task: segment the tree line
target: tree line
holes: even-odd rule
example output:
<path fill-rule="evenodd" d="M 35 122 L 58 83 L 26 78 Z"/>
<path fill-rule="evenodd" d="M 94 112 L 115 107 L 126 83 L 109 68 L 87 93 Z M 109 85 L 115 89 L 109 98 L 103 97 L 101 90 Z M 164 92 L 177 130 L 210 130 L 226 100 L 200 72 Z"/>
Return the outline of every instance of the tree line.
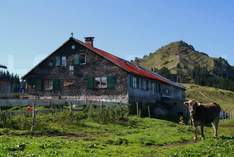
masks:
<path fill-rule="evenodd" d="M 10 85 L 11 88 L 11 92 L 15 92 L 13 93 L 19 92 L 20 84 L 20 80 L 19 76 L 9 72 L 10 71 L 0 71 L 0 80 L 8 81 Z"/>
<path fill-rule="evenodd" d="M 218 88 L 223 89 L 234 91 L 234 79 L 227 77 L 224 75 L 216 75 L 204 68 L 199 67 L 195 67 L 192 72 L 192 77 L 195 83 L 201 85 L 205 86 L 209 86 Z"/>
<path fill-rule="evenodd" d="M 199 67 L 195 67 L 191 72 L 189 75 L 191 75 L 192 79 L 192 80 L 185 81 L 185 75 L 181 74 L 182 75 L 176 75 L 171 73 L 169 69 L 165 67 L 164 67 L 160 69 L 154 68 L 150 69 L 154 72 L 156 72 L 161 75 L 173 81 L 178 82 L 189 83 L 193 83 L 204 86 L 208 86 L 217 88 L 229 90 L 234 91 L 234 79 L 227 77 L 224 75 L 216 75 L 209 71 L 205 68 Z"/>

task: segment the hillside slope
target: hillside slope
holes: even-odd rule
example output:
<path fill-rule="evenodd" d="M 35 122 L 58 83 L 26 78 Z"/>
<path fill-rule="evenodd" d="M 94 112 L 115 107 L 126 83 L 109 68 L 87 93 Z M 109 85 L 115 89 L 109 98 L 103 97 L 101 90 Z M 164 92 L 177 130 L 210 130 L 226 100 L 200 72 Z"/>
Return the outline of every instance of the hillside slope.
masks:
<path fill-rule="evenodd" d="M 225 79 L 229 79 L 234 80 L 234 69 L 225 59 L 221 58 L 216 58 L 208 56 L 206 53 L 200 52 L 194 49 L 193 45 L 190 45 L 183 41 L 176 41 L 178 42 L 173 42 L 167 45 L 162 47 L 156 51 L 147 55 L 142 58 L 136 58 L 135 61 L 138 65 L 145 67 L 151 70 L 155 71 L 159 70 L 163 68 L 167 68 L 173 74 L 180 77 L 181 82 L 188 83 L 192 83 L 196 82 L 196 78 L 194 78 L 194 74 L 201 75 L 205 74 L 208 75 L 209 73 L 210 78 L 213 79 L 218 80 L 222 78 Z M 203 83 L 206 84 L 208 83 Z"/>
<path fill-rule="evenodd" d="M 233 115 L 234 113 L 234 92 L 226 90 L 219 89 L 211 87 L 202 86 L 191 84 L 184 84 L 184 85 L 186 88 L 186 95 L 187 99 L 195 99 L 201 102 L 210 102 L 212 101 L 218 103 L 225 111 L 232 112 Z"/>
<path fill-rule="evenodd" d="M 161 48 L 155 52 L 150 54 L 149 56 L 145 56 L 142 60 L 141 58 L 138 63 L 143 66 L 150 68 L 150 69 L 155 68 L 160 69 L 164 67 L 166 67 L 174 74 L 178 74 L 181 70 L 181 72 L 188 73 L 193 69 L 195 65 L 198 65 L 202 67 L 206 67 L 210 71 L 213 69 L 214 65 L 214 60 L 205 54 L 197 52 L 192 46 L 182 41 L 177 41 L 179 42 L 174 42 L 167 45 Z"/>

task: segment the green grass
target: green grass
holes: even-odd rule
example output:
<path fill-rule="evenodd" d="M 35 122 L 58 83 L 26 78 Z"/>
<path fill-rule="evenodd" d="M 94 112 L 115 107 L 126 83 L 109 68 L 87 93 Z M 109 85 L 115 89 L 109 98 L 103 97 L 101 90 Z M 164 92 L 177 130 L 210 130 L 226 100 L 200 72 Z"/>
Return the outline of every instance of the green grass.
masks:
<path fill-rule="evenodd" d="M 42 130 L 38 131 L 38 135 L 31 136 L 27 130 L 19 129 L 0 129 L 0 157 L 11 156 L 75 156 L 84 157 L 95 156 L 99 157 L 106 156 L 119 156 L 128 157 L 137 156 L 141 157 L 172 156 L 197 156 L 213 154 L 213 156 L 231 156 L 234 151 L 234 134 L 233 126 L 231 132 L 229 125 L 234 123 L 231 121 L 222 122 L 220 130 L 220 138 L 216 139 L 212 138 L 212 132 L 211 128 L 205 128 L 207 139 L 198 141 L 197 143 L 193 143 L 192 137 L 193 135 L 192 128 L 189 126 L 179 125 L 175 123 L 163 120 L 153 119 L 147 118 L 129 117 L 128 121 L 120 121 L 112 123 L 102 123 L 89 119 L 84 119 L 77 122 L 76 120 L 72 122 L 62 113 L 57 113 L 57 115 L 54 119 L 46 120 L 52 115 L 42 115 L 37 117 L 39 123 L 43 123 L 40 121 L 46 121 L 41 127 L 52 132 L 52 135 Z M 62 122 L 60 118 L 66 118 Z"/>
<path fill-rule="evenodd" d="M 193 140 L 193 128 L 187 125 L 183 125 L 163 120 L 147 118 L 141 118 L 133 116 L 127 117 L 119 113 L 127 112 L 117 108 L 113 111 L 107 108 L 102 108 L 101 113 L 99 109 L 91 108 L 91 112 L 75 112 L 72 117 L 66 109 L 62 112 L 51 113 L 47 114 L 37 114 L 36 129 L 34 136 L 31 135 L 30 130 L 31 119 L 30 115 L 14 116 L 7 121 L 5 127 L 0 128 L 0 157 L 10 156 L 40 156 L 45 157 L 49 156 L 86 157 L 106 157 L 110 156 L 117 157 L 156 157 L 160 156 L 183 157 L 201 157 L 199 156 L 225 157 L 234 156 L 234 119 L 224 120 L 220 120 L 219 134 L 219 138 L 216 139 L 212 137 L 213 133 L 212 128 L 206 127 L 205 132 L 206 139 L 199 139 L 195 144 Z M 223 109 L 233 112 L 234 94 L 233 92 L 212 88 L 186 84 L 187 89 L 186 94 L 188 98 L 192 98 L 204 102 L 214 101 L 220 104 Z M 14 107 L 7 111 L 12 111 L 25 110 L 25 107 L 21 108 Z M 45 109 L 42 107 L 37 107 L 37 109 Z"/>

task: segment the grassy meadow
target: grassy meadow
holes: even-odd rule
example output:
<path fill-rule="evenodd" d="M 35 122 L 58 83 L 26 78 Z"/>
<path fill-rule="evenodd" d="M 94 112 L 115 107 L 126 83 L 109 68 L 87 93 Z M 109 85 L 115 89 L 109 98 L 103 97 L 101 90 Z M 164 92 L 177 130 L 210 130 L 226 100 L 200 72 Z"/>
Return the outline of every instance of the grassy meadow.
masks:
<path fill-rule="evenodd" d="M 34 134 L 30 132 L 32 119 L 30 114 L 7 116 L 3 114 L 6 111 L 21 111 L 25 108 L 12 108 L 2 111 L 0 115 L 0 157 L 11 156 L 45 157 L 49 156 L 80 157 L 106 157 L 110 156 L 117 157 L 156 157 L 160 156 L 184 157 L 201 156 L 228 157 L 234 156 L 234 119 L 225 120 L 221 120 L 219 131 L 219 138 L 213 138 L 212 128 L 206 127 L 205 134 L 206 138 L 193 141 L 193 129 L 191 126 L 163 120 L 150 118 L 143 118 L 135 116 L 129 116 L 126 106 L 98 107 L 93 107 L 88 106 L 80 111 L 69 112 L 69 107 L 62 109 L 56 110 L 56 112 L 40 113 L 36 114 L 36 124 Z M 217 90 L 210 88 L 197 86 L 187 85 L 188 90 L 187 94 L 189 98 L 195 98 L 205 102 L 207 99 L 201 97 L 197 94 L 200 89 L 208 96 L 217 100 L 223 108 L 232 110 L 232 103 L 233 95 L 227 91 Z M 38 111 L 44 109 L 43 107 L 37 107 Z M 219 93 L 223 95 L 212 95 Z"/>

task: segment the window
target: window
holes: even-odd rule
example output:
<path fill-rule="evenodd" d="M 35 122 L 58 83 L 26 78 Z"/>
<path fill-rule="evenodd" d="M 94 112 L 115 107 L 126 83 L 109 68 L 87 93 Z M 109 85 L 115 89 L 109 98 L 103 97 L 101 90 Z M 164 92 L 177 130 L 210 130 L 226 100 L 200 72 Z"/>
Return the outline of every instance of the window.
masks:
<path fill-rule="evenodd" d="M 165 94 L 169 95 L 169 89 L 167 87 L 165 90 Z"/>
<path fill-rule="evenodd" d="M 140 82 L 141 86 L 141 89 L 144 90 L 145 89 L 144 84 L 144 78 L 141 78 L 141 84 Z"/>
<path fill-rule="evenodd" d="M 139 77 L 136 78 L 137 80 L 136 79 L 137 83 L 137 87 L 135 88 L 139 88 L 139 84 L 140 78 Z"/>
<path fill-rule="evenodd" d="M 74 71 L 74 66 L 69 66 L 69 71 Z"/>
<path fill-rule="evenodd" d="M 151 82 L 151 88 L 153 93 L 156 93 L 155 82 Z"/>
<path fill-rule="evenodd" d="M 147 90 L 151 90 L 152 86 L 151 85 L 151 81 L 147 80 Z"/>
<path fill-rule="evenodd" d="M 133 76 L 131 75 L 129 75 L 129 79 L 130 87 L 132 88 L 133 87 L 133 83 L 132 80 Z"/>
<path fill-rule="evenodd" d="M 142 82 L 143 80 L 143 89 L 146 90 L 147 90 L 147 81 L 143 79 Z"/>
<path fill-rule="evenodd" d="M 80 54 L 79 59 L 79 63 L 82 64 L 86 64 L 86 55 L 84 54 Z"/>
<path fill-rule="evenodd" d="M 146 90 L 149 90 L 150 88 L 150 83 L 147 79 L 146 81 Z"/>
<path fill-rule="evenodd" d="M 61 61 L 59 56 L 56 56 L 55 59 L 55 64 L 56 66 L 60 66 L 61 65 Z"/>
<path fill-rule="evenodd" d="M 62 66 L 66 66 L 67 62 L 66 61 L 66 56 L 62 56 L 61 60 L 61 64 Z"/>
<path fill-rule="evenodd" d="M 74 63 L 75 65 L 79 65 L 80 64 L 80 60 L 79 57 L 80 59 L 79 54 L 75 54 L 74 57 Z"/>
<path fill-rule="evenodd" d="M 138 88 L 141 89 L 142 89 L 142 78 L 139 78 L 138 81 Z"/>
<path fill-rule="evenodd" d="M 35 80 L 33 87 L 34 88 L 39 91 L 43 90 L 43 84 L 42 80 L 36 79 L 38 80 Z"/>
<path fill-rule="evenodd" d="M 135 77 L 133 77 L 133 88 L 137 88 L 137 78 Z"/>
<path fill-rule="evenodd" d="M 72 45 L 71 48 L 73 50 L 77 47 L 74 45 Z"/>
<path fill-rule="evenodd" d="M 44 83 L 44 89 L 47 91 L 53 90 L 53 81 L 51 80 L 45 80 Z"/>
<path fill-rule="evenodd" d="M 157 91 L 161 93 L 161 86 L 159 82 L 157 82 Z"/>
<path fill-rule="evenodd" d="M 71 66 L 70 64 L 69 69 L 69 73 L 72 75 L 74 75 L 74 66 Z"/>
<path fill-rule="evenodd" d="M 98 88 L 107 88 L 107 77 L 95 77 L 95 87 Z"/>
<path fill-rule="evenodd" d="M 86 64 L 86 55 L 83 53 L 79 54 L 75 54 L 74 57 L 74 63 L 75 65 L 79 65 Z"/>
<path fill-rule="evenodd" d="M 53 67 L 53 61 L 51 61 L 47 64 L 51 67 Z"/>

